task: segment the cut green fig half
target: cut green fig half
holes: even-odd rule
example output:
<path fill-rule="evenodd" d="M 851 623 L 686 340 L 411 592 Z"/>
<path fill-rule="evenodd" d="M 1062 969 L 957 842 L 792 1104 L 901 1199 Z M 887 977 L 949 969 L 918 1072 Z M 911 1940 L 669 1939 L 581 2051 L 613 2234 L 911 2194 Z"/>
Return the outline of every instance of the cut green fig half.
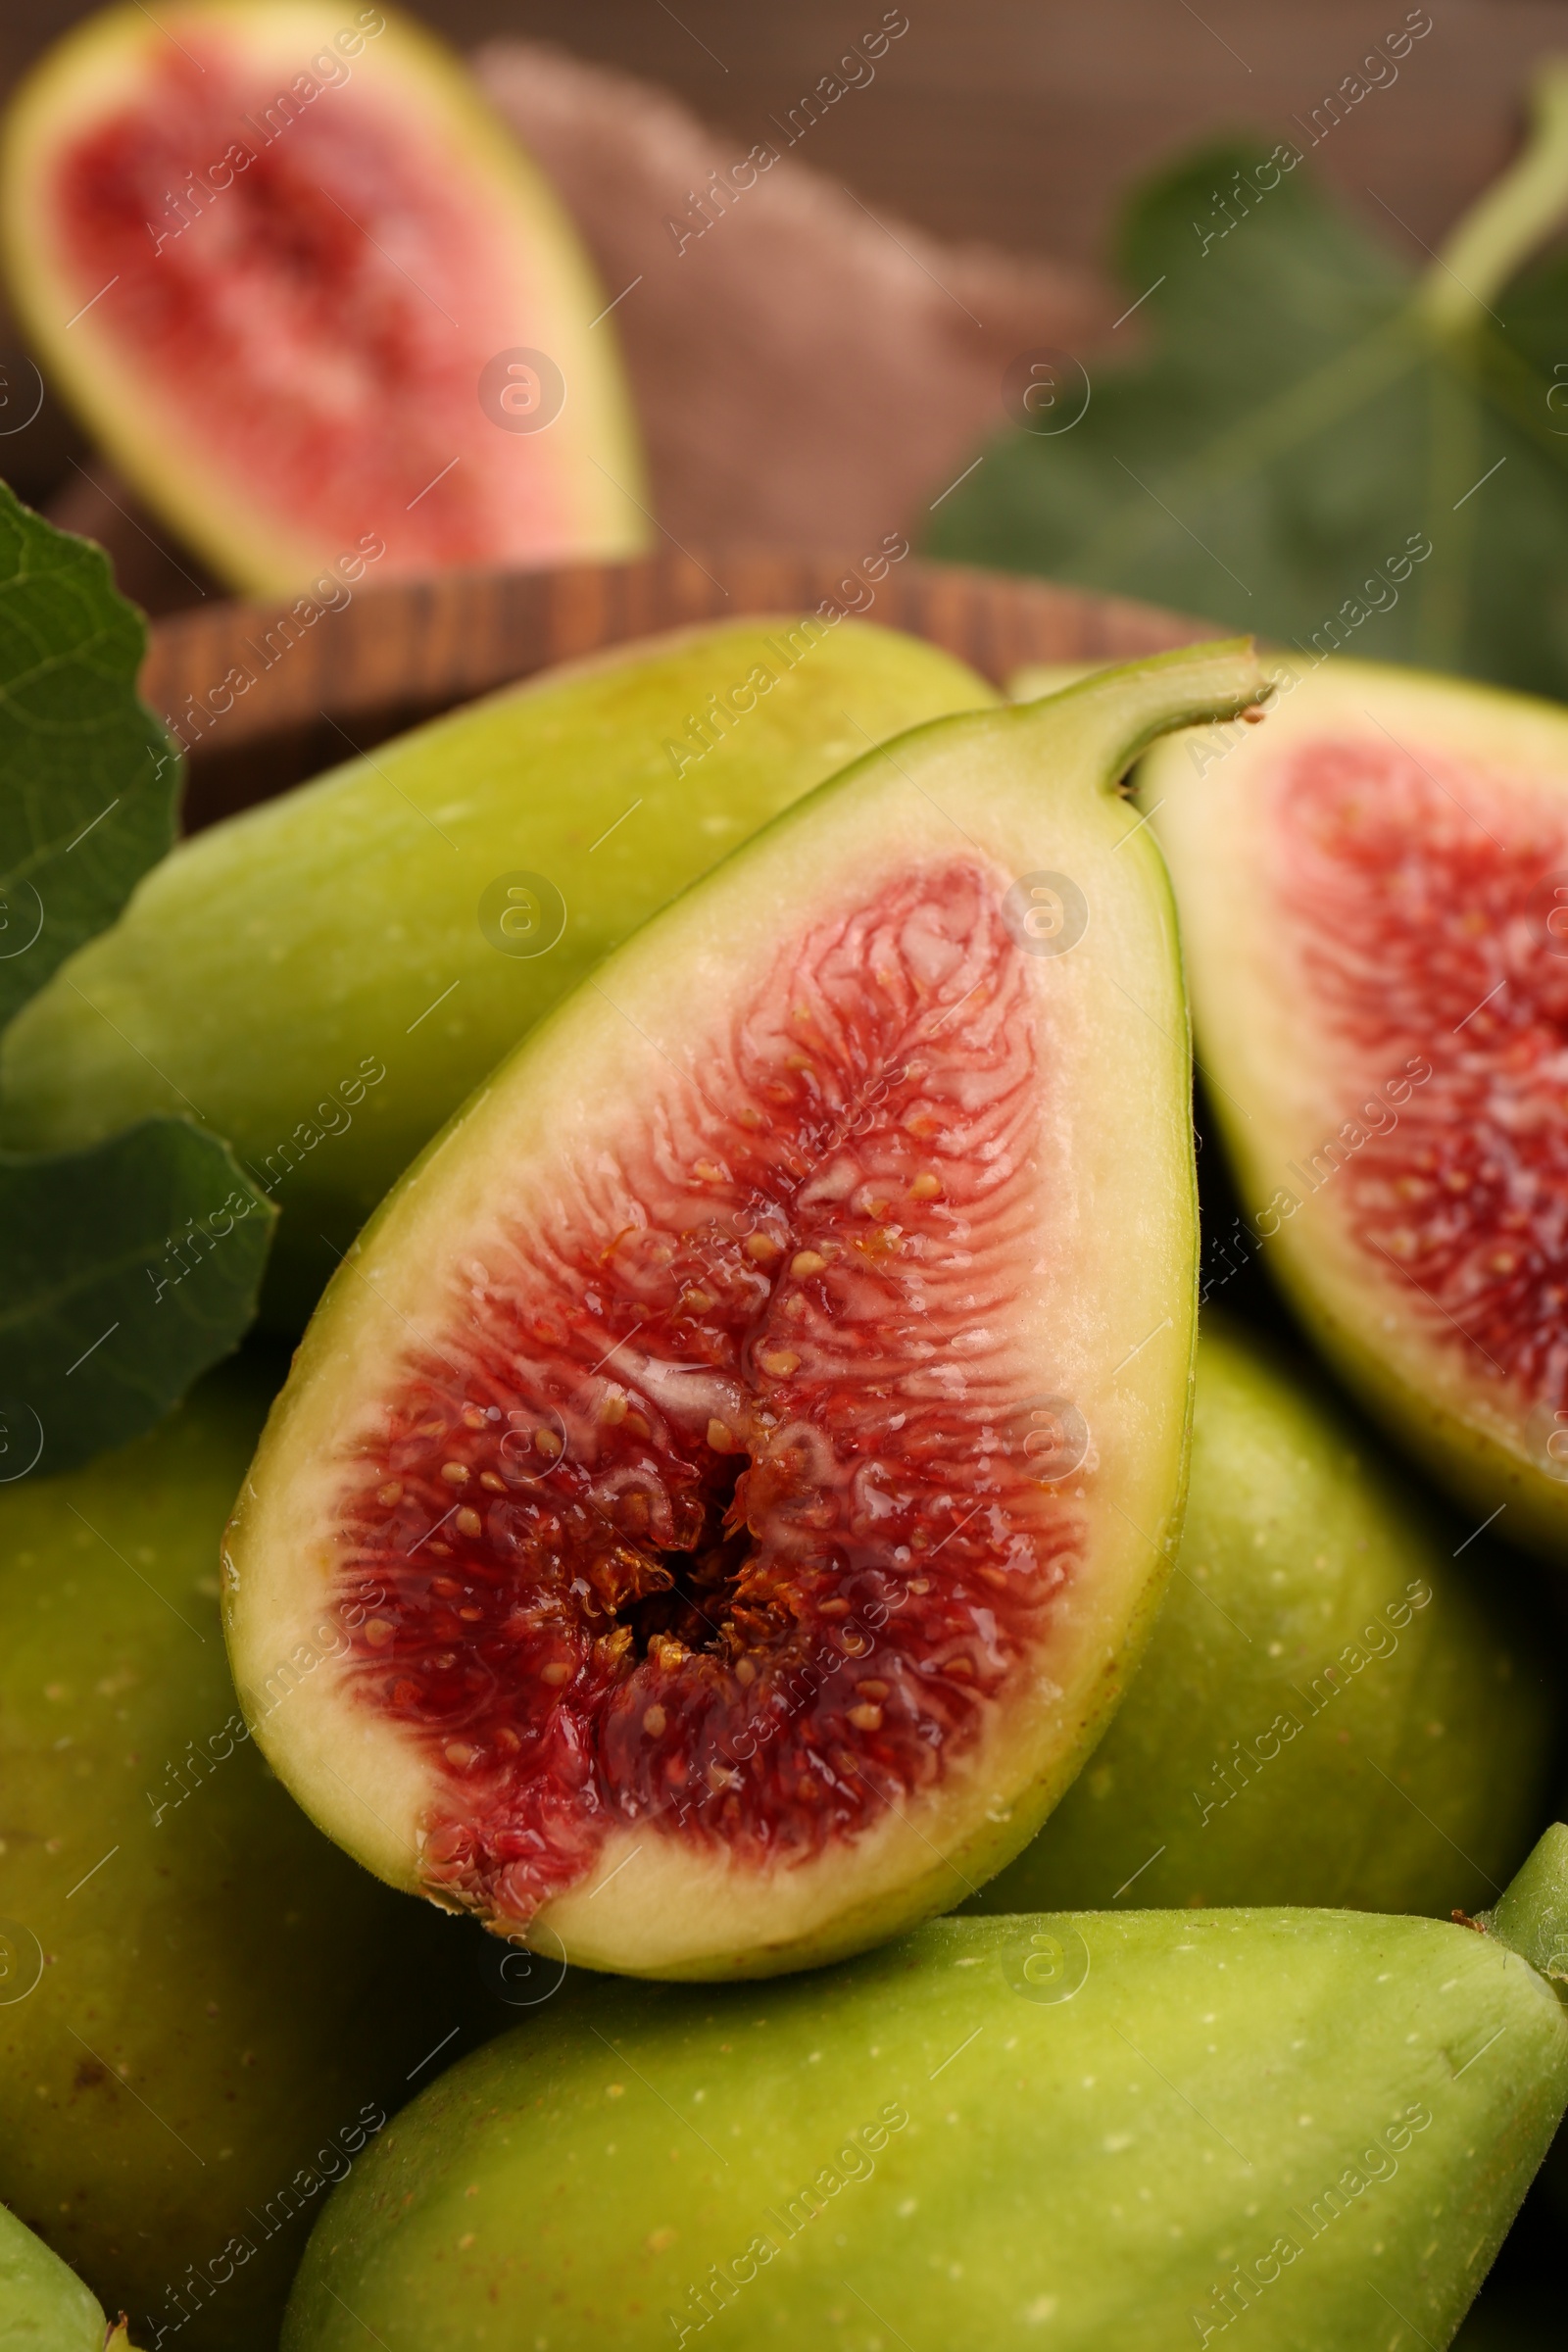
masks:
<path fill-rule="evenodd" d="M 1315 669 L 1281 662 L 1277 702 L 1258 730 L 1199 737 L 1147 762 L 1139 788 L 1169 861 L 1181 914 L 1200 1058 L 1259 1250 L 1343 1375 L 1480 1521 L 1560 1559 L 1568 1544 L 1568 719 L 1555 708 L 1497 691 L 1337 659 Z"/>
<path fill-rule="evenodd" d="M 1104 1741 L 1030 1846 L 983 1889 L 974 1907 L 989 1914 L 1108 1905 L 1307 1904 L 1389 1912 L 1476 1911 L 1499 1890 L 1538 1828 L 1557 1743 L 1558 1680 L 1517 1593 L 1500 1590 L 1488 1537 L 1452 1555 L 1465 1534 L 1399 1477 L 1371 1431 L 1243 1327 L 1216 1320 L 1205 1306 L 1199 1345 L 1188 1505 L 1172 1582 L 1136 1680 Z"/>
<path fill-rule="evenodd" d="M 1568 1830 L 1551 1829 L 1482 1934 L 1446 1922 L 1300 1909 L 1160 1911 L 940 1920 L 847 1967 L 765 1987 L 689 1988 L 570 1980 L 535 2019 L 458 2064 L 401 2114 L 334 2195 L 312 2235 L 288 2307 L 283 2352 L 699 2352 L 700 2344 L 911 2352 L 1218 2352 L 1225 2340 L 1264 2352 L 1442 2352 L 1477 2291 L 1568 2100 L 1568 2022 L 1560 1983 L 1542 1974 L 1543 1921 L 1568 1892 Z"/>
<path fill-rule="evenodd" d="M 476 562 L 540 564 L 635 552 L 646 536 L 636 440 L 604 294 L 554 193 L 449 52 L 404 17 L 348 0 L 173 0 L 153 14 L 133 3 L 91 17 L 46 54 L 13 100 L 0 150 L 0 224 L 11 295 L 35 351 L 90 430 L 151 506 L 232 586 L 267 595 L 310 588 L 337 603 L 372 564 L 378 579 Z"/>
<path fill-rule="evenodd" d="M 1183 1488 L 1196 1272 L 1187 1036 L 1172 914 L 1158 852 L 1114 789 L 1133 753 L 1160 729 L 1248 706 L 1264 688 L 1251 648 L 1228 644 L 1135 664 L 1041 705 L 938 720 L 879 749 L 784 814 L 618 950 L 522 1044 L 398 1186 L 340 1270 L 309 1329 L 241 1497 L 226 1558 L 227 1622 L 237 1685 L 273 1765 L 321 1826 L 385 1878 L 593 1968 L 690 1977 L 770 1972 L 836 1957 L 957 1900 L 1025 1842 L 1077 1767 L 1119 1693 L 1167 1571 Z M 325 1623 L 347 1628 L 350 1655 L 288 1690 L 288 1660 Z"/>
<path fill-rule="evenodd" d="M 4 1037 L 0 1138 L 13 1149 L 59 1151 L 96 1142 L 154 1112 L 200 1116 L 226 1140 L 281 1213 L 263 1307 L 269 1321 L 298 1332 L 341 1253 L 395 1179 L 530 1025 L 648 917 L 755 830 L 870 746 L 930 718 L 996 703 L 992 687 L 933 644 L 830 612 L 678 630 L 540 674 L 428 723 L 176 847 L 144 880 L 122 914 L 25 1006 Z"/>

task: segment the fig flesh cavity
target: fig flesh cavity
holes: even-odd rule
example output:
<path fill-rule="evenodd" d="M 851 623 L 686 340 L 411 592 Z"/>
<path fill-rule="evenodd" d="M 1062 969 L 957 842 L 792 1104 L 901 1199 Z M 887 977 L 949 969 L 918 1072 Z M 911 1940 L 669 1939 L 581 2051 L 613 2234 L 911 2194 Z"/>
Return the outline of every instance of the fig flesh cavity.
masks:
<path fill-rule="evenodd" d="M 458 2018 L 443 1953 L 453 1930 L 393 1897 L 322 1840 L 274 1782 L 248 1739 L 224 1666 L 217 1597 L 220 1538 L 271 1387 L 245 1364 L 213 1376 L 157 1431 L 78 1473 L 0 1485 L 0 2194 L 149 2346 L 165 2332 L 196 2352 L 269 2352 L 313 2211 L 406 2088 L 405 2076 Z"/>
<path fill-rule="evenodd" d="M 372 566 L 378 579 L 476 562 L 541 564 L 635 553 L 647 537 L 635 432 L 602 291 L 556 196 L 452 55 L 405 17 L 328 0 L 176 0 L 154 19 L 134 3 L 95 14 L 48 52 L 14 98 L 0 150 L 0 220 L 10 290 L 33 346 L 88 427 L 144 497 L 231 586 L 262 595 L 304 591 L 331 607 Z"/>
<path fill-rule="evenodd" d="M 1568 715 L 1520 696 L 1338 659 L 1312 671 L 1282 661 L 1277 705 L 1257 731 L 1200 737 L 1149 760 L 1139 789 L 1168 858 L 1181 914 L 1200 1055 L 1261 1252 L 1343 1375 L 1480 1522 L 1560 1559 L 1568 1547 L 1568 1163 L 1564 1149 L 1564 1024 L 1568 1019 Z"/>
<path fill-rule="evenodd" d="M 237 1683 L 267 1752 L 314 1818 L 384 1877 L 594 1967 L 673 1976 L 766 1973 L 849 1952 L 959 1898 L 1027 1841 L 1113 1705 L 1169 1564 L 1185 1464 L 1195 1250 L 1185 1021 L 1169 903 L 1157 854 L 1113 788 L 1135 745 L 1204 710 L 1244 708 L 1259 688 L 1255 656 L 1232 645 L 1138 662 L 1045 704 L 937 721 L 878 750 L 784 815 L 608 959 L 511 1057 L 396 1189 L 336 1277 L 305 1339 L 240 1500 L 226 1562 L 227 1621 Z M 309 1624 L 343 1623 L 352 1654 L 275 1706 L 268 1680 Z"/>
<path fill-rule="evenodd" d="M 1065 2352 L 1160 2352 L 1226 2334 L 1269 2352 L 1448 2342 L 1519 2203 L 1568 2097 L 1568 2018 L 1558 1991 L 1507 1942 L 1446 1922 L 1298 1910 L 1052 1914 L 938 1921 L 840 1970 L 760 1987 L 615 1986 L 573 1978 L 534 2020 L 455 2068 L 401 2115 L 317 2225 L 290 2302 L 284 2352 L 352 2352 L 369 2330 L 392 2352 L 574 2352 L 721 2342 L 737 2346 L 901 2343 L 913 2352 L 990 2352 L 1046 2341 Z M 1538 1864 L 1557 1888 L 1568 1871 L 1568 1831 L 1553 1830 Z"/>
<path fill-rule="evenodd" d="M 926 719 L 997 702 L 985 680 L 931 645 L 850 618 L 831 626 L 811 616 L 695 628 L 540 676 L 441 718 L 181 846 L 147 877 L 118 923 L 91 943 L 6 1032 L 1 1132 L 14 1149 L 64 1149 L 96 1141 L 156 1109 L 202 1116 L 225 1137 L 282 1211 L 264 1304 L 271 1321 L 298 1331 L 339 1255 L 388 1187 L 505 1052 L 621 939 L 749 834 L 868 747 Z"/>
<path fill-rule="evenodd" d="M 989 1913 L 1100 1905 L 1296 1903 L 1448 1914 L 1491 1900 L 1521 1857 L 1541 1817 L 1554 1751 L 1556 1683 L 1515 1611 L 1490 1595 L 1486 1540 L 1451 1558 L 1462 1532 L 1440 1520 L 1387 1464 L 1375 1440 L 1245 1330 L 1205 1311 L 1199 1348 L 1188 1505 L 1174 1578 L 1129 1695 L 1095 1757 L 1032 1844 L 983 1889 L 973 1907 Z"/>

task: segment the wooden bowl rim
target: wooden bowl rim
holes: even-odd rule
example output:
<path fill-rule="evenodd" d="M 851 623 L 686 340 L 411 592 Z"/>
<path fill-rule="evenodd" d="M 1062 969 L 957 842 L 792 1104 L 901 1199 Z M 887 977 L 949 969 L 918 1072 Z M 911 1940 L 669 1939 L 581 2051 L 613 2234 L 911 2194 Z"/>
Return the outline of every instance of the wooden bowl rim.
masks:
<path fill-rule="evenodd" d="M 740 545 L 724 549 L 662 551 L 627 563 L 459 569 L 427 577 L 363 585 L 302 624 L 298 616 L 308 595 L 267 603 L 226 599 L 152 622 L 140 685 L 145 699 L 201 752 L 233 749 L 330 712 L 345 718 L 392 700 L 446 707 L 545 667 L 677 626 L 813 612 L 859 617 L 945 644 L 998 684 L 1028 660 L 1117 660 L 1228 633 L 1217 625 L 1143 603 L 1040 579 L 910 556 L 894 559 L 879 583 L 864 577 L 865 558 Z M 242 688 L 200 733 L 190 729 L 189 704 L 216 694 L 242 664 L 264 692 Z M 266 663 L 264 648 L 280 631 L 287 651 Z M 501 650 L 526 639 L 521 662 Z"/>

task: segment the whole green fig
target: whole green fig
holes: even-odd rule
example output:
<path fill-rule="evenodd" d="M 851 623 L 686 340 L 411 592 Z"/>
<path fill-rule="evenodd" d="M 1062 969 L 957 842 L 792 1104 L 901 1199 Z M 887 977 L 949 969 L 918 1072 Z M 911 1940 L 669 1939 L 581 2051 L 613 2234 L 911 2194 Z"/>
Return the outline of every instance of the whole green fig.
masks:
<path fill-rule="evenodd" d="M 87 945 L 28 1005 L 5 1037 L 3 1141 L 29 1150 L 91 1143 L 155 1110 L 194 1116 L 222 1134 L 282 1212 L 266 1299 L 270 1317 L 297 1330 L 342 1250 L 391 1183 L 504 1054 L 623 938 L 752 832 L 872 745 L 931 717 L 997 703 L 995 690 L 937 647 L 835 613 L 687 629 L 542 675 L 430 723 L 180 846 L 143 881 L 118 923 Z"/>
<path fill-rule="evenodd" d="M 113 2311 L 124 2306 L 144 2346 L 167 2325 L 194 2351 L 260 2352 L 270 2343 L 311 2212 L 378 2127 L 418 2062 L 466 2014 L 444 1983 L 443 1958 L 461 1930 L 390 1894 L 318 1835 L 268 1771 L 248 1737 L 226 1670 L 218 1607 L 219 1537 L 265 1411 L 271 1381 L 247 1364 L 211 1377 L 170 1422 L 81 1473 L 0 1486 L 0 2193 Z M 288 1663 L 298 1686 L 325 1665 L 302 1647 Z"/>
<path fill-rule="evenodd" d="M 100 2306 L 74 2271 L 0 2204 L 0 2352 L 122 2352 L 126 2340 L 121 2327 L 111 2330 Z"/>
<path fill-rule="evenodd" d="M 1376 1438 L 1255 1337 L 1206 1316 L 1199 1346 L 1188 1510 L 1176 1572 L 1130 1695 L 1087 1768 L 1032 1843 L 969 1906 L 988 1913 L 1092 1904 L 1303 1903 L 1446 1914 L 1491 1900 L 1520 1858 L 1541 1816 L 1554 1743 L 1556 1676 L 1540 1643 L 1527 1647 L 1514 1596 L 1464 1572 L 1488 1563 L 1387 1464 Z"/>
<path fill-rule="evenodd" d="M 851 1965 L 761 1986 L 692 1989 L 573 1980 L 532 2025 L 460 2064 L 400 2116 L 318 2220 L 289 2305 L 285 2352 L 537 2352 L 695 2346 L 705 2333 L 733 2348 L 902 2345 L 906 2352 L 1161 2351 L 1229 2337 L 1259 2352 L 1447 2344 L 1507 2228 L 1568 2097 L 1568 2018 L 1560 1984 L 1538 1972 L 1568 1903 L 1568 1829 L 1549 1831 L 1482 1933 L 1438 1921 L 1299 1910 L 1109 1913 L 938 1921 Z"/>

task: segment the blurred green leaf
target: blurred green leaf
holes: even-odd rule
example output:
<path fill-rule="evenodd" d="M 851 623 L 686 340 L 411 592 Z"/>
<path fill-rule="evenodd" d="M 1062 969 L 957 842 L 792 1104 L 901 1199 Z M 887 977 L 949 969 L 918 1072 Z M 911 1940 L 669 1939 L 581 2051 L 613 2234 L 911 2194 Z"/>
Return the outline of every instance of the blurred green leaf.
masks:
<path fill-rule="evenodd" d="M 1128 593 L 1302 647 L 1462 671 L 1568 699 L 1568 266 L 1558 259 L 1505 291 L 1523 259 L 1568 206 L 1568 82 L 1550 68 L 1541 83 L 1539 137 L 1418 278 L 1316 190 L 1294 149 L 1238 143 L 1208 148 L 1150 182 L 1131 203 L 1117 258 L 1149 349 L 1144 361 L 1095 373 L 1088 408 L 1077 419 L 1065 369 L 1035 429 L 1006 432 L 960 490 L 936 510 L 931 552 Z"/>
<path fill-rule="evenodd" d="M 180 1399 L 200 1373 L 232 1350 L 252 1319 L 276 1209 L 248 1181 L 224 1144 L 186 1120 L 151 1118 L 86 1151 L 0 1158 L 0 1482 L 35 1470 L 41 1476 L 76 1466 L 154 1424 Z"/>
<path fill-rule="evenodd" d="M 202 1371 L 234 1348 L 253 1317 L 275 1210 L 250 1183 L 223 1143 L 181 1118 L 153 1118 L 82 1152 L 0 1156 L 0 1481 L 68 1469 L 142 1432 L 175 1404 Z M 80 944 L 113 921 L 138 879 L 172 845 L 180 775 L 178 756 L 134 690 L 147 636 L 142 616 L 116 591 L 102 551 L 55 529 L 0 485 L 0 1027 Z"/>
<path fill-rule="evenodd" d="M 0 484 L 0 1025 L 4 1024 L 73 951 L 115 918 L 137 880 L 172 846 L 180 777 L 178 753 L 134 691 L 147 637 L 142 615 L 115 590 L 107 560 L 95 545 L 57 530 Z"/>

